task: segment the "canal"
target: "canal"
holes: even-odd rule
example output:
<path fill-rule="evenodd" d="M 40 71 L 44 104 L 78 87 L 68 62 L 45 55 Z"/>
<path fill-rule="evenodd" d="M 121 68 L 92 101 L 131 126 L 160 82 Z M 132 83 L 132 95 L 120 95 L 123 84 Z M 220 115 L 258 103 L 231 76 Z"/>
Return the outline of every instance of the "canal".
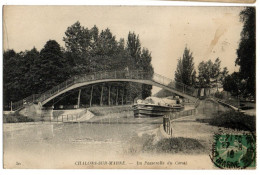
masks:
<path fill-rule="evenodd" d="M 218 128 L 196 121 L 196 117 L 206 117 L 215 110 L 225 110 L 210 102 L 200 104 L 199 111 L 200 115 L 187 117 L 174 123 L 174 133 L 176 137 L 195 139 L 199 141 L 204 147 L 199 155 L 193 154 L 181 154 L 144 152 L 143 149 L 144 142 L 151 137 L 155 141 L 161 139 L 159 128 L 162 123 L 162 118 L 134 118 L 132 114 L 128 113 L 119 117 L 96 116 L 85 122 L 72 122 L 68 123 L 58 122 L 42 122 L 20 123 L 6 123 L 3 125 L 4 133 L 4 167 L 11 168 L 104 168 L 167 168 L 187 169 L 187 164 L 189 168 L 210 168 L 212 164 L 208 156 L 211 149 L 213 134 Z M 102 161 L 125 161 L 122 165 L 106 166 L 94 164 Z M 163 161 L 165 164 L 156 165 L 156 163 L 151 166 L 138 166 L 137 161 L 145 162 L 146 161 Z M 165 162 L 188 162 L 185 164 L 173 164 L 169 165 Z M 206 163 L 197 165 L 198 158 Z"/>
<path fill-rule="evenodd" d="M 6 161 L 7 166 L 11 166 L 20 161 L 24 167 L 30 167 L 30 164 L 40 167 L 49 168 L 58 166 L 59 167 L 65 162 L 72 162 L 78 160 L 95 160 L 114 159 L 116 160 L 133 153 L 128 151 L 135 147 L 141 147 L 141 143 L 135 142 L 139 136 L 144 133 L 148 133 L 152 134 L 157 132 L 159 127 L 162 122 L 162 118 L 144 118 L 137 119 L 133 117 L 123 117 L 123 118 L 107 120 L 93 120 L 93 122 L 71 123 L 52 122 L 12 123 L 6 123 L 3 125 L 4 129 L 4 158 Z"/>

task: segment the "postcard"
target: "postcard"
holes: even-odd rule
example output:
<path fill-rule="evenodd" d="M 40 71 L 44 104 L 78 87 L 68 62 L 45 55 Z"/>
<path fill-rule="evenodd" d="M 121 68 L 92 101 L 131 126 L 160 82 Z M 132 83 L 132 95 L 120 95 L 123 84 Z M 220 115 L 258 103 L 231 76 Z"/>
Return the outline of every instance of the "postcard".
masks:
<path fill-rule="evenodd" d="M 256 169 L 256 19 L 254 7 L 233 7 L 142 6 L 16 6 L 8 5 L 3 7 L 3 150 L 4 169 L 216 169 Z"/>

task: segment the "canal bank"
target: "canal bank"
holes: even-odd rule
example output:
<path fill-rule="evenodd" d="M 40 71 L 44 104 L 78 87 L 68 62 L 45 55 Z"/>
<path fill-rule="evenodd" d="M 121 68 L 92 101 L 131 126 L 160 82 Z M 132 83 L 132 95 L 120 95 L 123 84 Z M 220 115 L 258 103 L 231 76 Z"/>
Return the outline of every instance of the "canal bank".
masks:
<path fill-rule="evenodd" d="M 159 128 L 162 123 L 162 118 L 134 118 L 132 113 L 128 107 L 120 108 L 107 108 L 103 112 L 100 108 L 96 107 L 91 111 L 99 114 L 83 122 L 41 122 L 19 123 L 6 123 L 3 125 L 4 129 L 4 152 L 5 166 L 7 168 L 67 168 L 65 167 L 75 168 L 152 168 L 148 165 L 144 165 L 146 160 L 150 162 L 161 160 L 165 164 L 156 165 L 156 168 L 170 168 L 179 169 L 186 168 L 188 164 L 190 169 L 199 168 L 207 168 L 213 164 L 208 156 L 211 152 L 214 139 L 214 134 L 220 129 L 228 133 L 233 133 L 234 130 L 216 126 L 212 126 L 200 120 L 210 118 L 212 113 L 221 110 L 225 111 L 225 107 L 217 106 L 211 102 L 202 102 L 198 108 L 199 114 L 191 116 L 180 118 L 172 123 L 173 133 L 172 138 L 165 138 L 162 136 Z M 102 164 L 110 161 L 125 161 L 125 164 L 115 164 L 113 167 Z M 204 164 L 197 164 L 192 160 L 199 157 Z M 21 166 L 17 166 L 12 160 L 21 161 Z M 99 165 L 100 160 L 104 162 Z M 85 163 L 78 164 L 79 161 Z"/>

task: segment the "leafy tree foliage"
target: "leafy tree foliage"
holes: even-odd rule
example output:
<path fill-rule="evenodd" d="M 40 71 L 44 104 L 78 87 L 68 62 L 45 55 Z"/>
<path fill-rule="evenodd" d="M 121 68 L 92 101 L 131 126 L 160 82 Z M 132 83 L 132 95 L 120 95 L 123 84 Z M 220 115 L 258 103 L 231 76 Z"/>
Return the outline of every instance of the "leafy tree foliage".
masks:
<path fill-rule="evenodd" d="M 127 70 L 132 71 L 132 70 L 147 71 L 149 76 L 153 76 L 153 68 L 151 64 L 151 54 L 149 50 L 141 47 L 139 36 L 134 33 L 129 32 L 126 44 L 123 38 L 118 41 L 109 28 L 99 31 L 96 25 L 89 29 L 84 27 L 78 21 L 67 28 L 63 40 L 65 43 L 65 48 L 61 48 L 59 44 L 53 40 L 47 41 L 45 45 L 39 52 L 34 47 L 33 50 L 17 53 L 13 50 L 4 51 L 4 105 L 8 106 L 12 100 L 14 102 L 29 96 L 33 93 L 42 93 L 56 85 L 75 75 L 84 74 L 101 71 Z M 151 95 L 151 86 L 136 83 L 118 82 L 104 83 L 91 86 L 83 87 L 81 93 L 81 102 L 86 105 L 99 105 L 124 104 L 128 102 L 132 102 L 136 97 L 143 98 Z M 78 95 L 78 89 L 65 94 L 46 105 L 55 105 L 65 104 L 69 105 L 76 104 Z"/>
<path fill-rule="evenodd" d="M 65 43 L 66 49 L 70 52 L 72 52 L 76 54 L 85 53 L 88 51 L 88 47 L 90 44 L 90 40 L 91 38 L 89 34 L 89 30 L 84 28 L 80 23 L 78 20 L 76 23 L 69 27 L 67 29 L 65 33 L 66 37 L 62 38 Z"/>
<path fill-rule="evenodd" d="M 227 77 L 229 72 L 226 66 L 225 68 L 224 66 L 223 70 L 220 75 L 221 75 L 219 79 L 222 85 L 224 84 L 224 81 L 226 77 Z"/>
<path fill-rule="evenodd" d="M 34 59 L 39 57 L 39 53 L 34 47 L 32 50 L 18 53 L 16 53 L 12 50 L 5 51 L 3 57 L 4 61 L 3 70 L 4 78 L 3 76 L 4 83 L 3 87 L 4 91 L 4 106 L 8 106 L 9 105 L 11 101 L 17 101 L 17 99 L 20 99 L 30 95 L 35 92 L 36 87 L 34 86 L 37 81 L 36 73 L 34 72 L 38 69 L 34 66 L 36 60 Z"/>
<path fill-rule="evenodd" d="M 4 52 L 3 57 L 3 75 L 4 73 L 3 80 L 3 99 L 4 107 L 8 107 L 9 104 L 8 103 L 13 100 L 15 99 L 15 93 L 17 92 L 19 87 L 17 86 L 19 82 L 17 82 L 15 85 L 14 80 L 14 79 L 16 76 L 20 76 L 13 70 L 17 70 L 16 65 L 17 67 L 17 56 L 18 54 L 13 50 L 8 50 Z M 19 81 L 19 79 L 17 79 L 15 80 Z M 10 93 L 13 92 L 14 92 L 14 93 Z"/>
<path fill-rule="evenodd" d="M 39 92 L 43 92 L 45 91 L 64 81 L 66 77 L 66 69 L 63 68 L 68 68 L 64 65 L 66 64 L 61 49 L 60 45 L 55 41 L 53 40 L 48 40 L 43 49 L 40 52 L 40 58 L 37 63 L 38 70 L 37 71 L 37 75 L 39 78 L 39 83 L 38 90 Z"/>
<path fill-rule="evenodd" d="M 237 55 L 236 64 L 240 66 L 240 70 L 239 71 L 241 79 L 245 81 L 246 85 L 244 89 L 241 89 L 242 93 L 246 96 L 253 96 L 255 99 L 256 85 L 256 32 L 256 21 L 255 8 L 253 7 L 246 7 L 240 14 L 240 18 L 241 20 L 244 24 L 241 34 L 241 38 L 238 50 L 237 51 Z"/>
<path fill-rule="evenodd" d="M 25 53 L 21 58 L 21 62 L 22 60 L 24 65 L 23 75 L 24 75 L 22 80 L 21 85 L 24 85 L 24 87 L 21 87 L 27 96 L 37 93 L 38 91 L 39 84 L 37 83 L 38 81 L 39 75 L 36 73 L 39 71 L 39 67 L 36 66 L 40 59 L 40 55 L 39 50 L 38 52 L 36 48 L 31 49 L 33 50 L 27 51 Z"/>
<path fill-rule="evenodd" d="M 141 51 L 141 46 L 139 38 L 139 35 L 137 35 L 133 32 L 134 33 L 129 32 L 128 37 L 127 44 L 127 48 L 130 54 L 133 58 L 138 59 L 140 57 Z M 136 61 L 135 59 L 134 61 Z"/>
<path fill-rule="evenodd" d="M 140 62 L 140 66 L 142 67 L 143 71 L 148 72 L 148 75 L 146 76 L 152 77 L 154 72 L 153 68 L 151 64 L 151 58 L 152 60 L 151 54 L 148 49 L 144 48 L 142 51 Z M 143 84 L 142 87 L 142 98 L 147 98 L 145 97 L 151 96 L 151 94 L 152 86 L 150 85 Z"/>
<path fill-rule="evenodd" d="M 227 75 L 224 79 L 223 84 L 223 88 L 224 90 L 229 92 L 233 95 L 236 96 L 241 94 L 241 88 L 242 90 L 245 86 L 245 83 L 241 82 L 241 74 L 238 72 L 234 72 L 230 75 Z"/>
<path fill-rule="evenodd" d="M 213 65 L 212 61 L 210 60 L 206 62 L 203 61 L 199 63 L 198 69 L 198 73 L 199 73 L 198 77 L 199 83 L 198 81 L 199 87 L 203 88 L 207 88 L 211 87 L 211 77 L 212 73 L 211 72 Z"/>
<path fill-rule="evenodd" d="M 151 58 L 152 60 L 151 54 L 148 49 L 145 48 L 141 49 L 141 43 L 140 45 L 139 35 L 137 35 L 133 32 L 134 33 L 129 32 L 128 36 L 127 45 L 127 50 L 130 54 L 132 58 L 128 63 L 130 64 L 127 68 L 134 70 L 138 70 L 148 72 L 148 75 L 146 76 L 152 77 L 154 72 L 151 63 Z M 140 98 L 140 95 L 138 95 L 138 92 L 142 91 L 141 97 L 144 98 L 151 96 L 151 92 L 152 86 L 150 85 L 142 85 L 134 83 L 129 83 L 130 85 L 130 92 L 132 92 L 136 95 L 133 95 L 133 98 L 137 98 L 139 96 Z"/>
<path fill-rule="evenodd" d="M 180 82 L 186 85 L 190 86 L 194 86 L 195 84 L 196 70 L 195 72 L 194 65 L 194 59 L 190 50 L 185 47 L 183 55 L 178 61 L 177 68 L 175 72 L 175 81 Z"/>
<path fill-rule="evenodd" d="M 222 71 L 221 68 L 221 62 L 219 58 L 217 58 L 214 62 L 214 63 L 210 60 L 209 60 L 205 62 L 203 61 L 199 63 L 198 70 L 199 73 L 198 78 L 198 87 L 203 88 L 210 88 L 214 87 L 218 88 L 220 84 L 222 84 L 224 80 L 225 77 L 227 76 L 228 72 L 227 68 L 225 66 Z"/>

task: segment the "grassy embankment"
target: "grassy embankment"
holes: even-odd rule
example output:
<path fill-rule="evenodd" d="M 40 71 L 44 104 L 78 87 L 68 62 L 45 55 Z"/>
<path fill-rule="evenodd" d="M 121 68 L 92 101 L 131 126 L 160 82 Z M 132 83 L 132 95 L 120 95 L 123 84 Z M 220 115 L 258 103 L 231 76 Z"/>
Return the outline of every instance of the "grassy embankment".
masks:
<path fill-rule="evenodd" d="M 33 122 L 35 121 L 31 118 L 24 116 L 21 115 L 17 113 L 12 113 L 14 114 L 3 114 L 3 123 L 11 123 L 26 122 Z"/>
<path fill-rule="evenodd" d="M 220 127 L 228 128 L 232 129 L 248 131 L 255 132 L 256 130 L 256 117 L 254 116 L 250 116 L 236 111 L 230 110 L 230 111 L 215 113 L 214 113 L 208 118 L 196 119 L 196 121 L 207 123 L 210 125 Z"/>
<path fill-rule="evenodd" d="M 165 138 L 158 140 L 160 141 L 155 141 L 155 135 L 154 135 L 145 134 L 140 137 L 137 136 L 132 139 L 130 144 L 129 145 L 127 152 L 131 154 L 137 154 L 142 152 L 155 153 L 163 153 L 182 154 L 198 154 L 206 152 L 205 147 L 196 139 L 180 137 L 172 138 Z"/>
<path fill-rule="evenodd" d="M 120 117 L 125 116 L 123 117 L 129 116 L 133 116 L 133 112 L 132 107 L 131 105 L 125 105 L 121 106 L 104 106 L 100 107 L 100 106 L 95 107 L 91 107 L 87 109 L 94 114 L 95 116 L 99 116 L 116 117 Z"/>
<path fill-rule="evenodd" d="M 129 153 L 147 152 L 166 153 L 195 154 L 204 153 L 208 151 L 205 146 L 200 140 L 192 138 L 177 137 L 173 138 L 165 138 L 155 142 L 154 136 L 150 135 L 146 135 L 138 138 L 133 142 L 140 143 L 140 145 L 130 146 L 128 150 Z M 201 117 L 196 119 L 197 122 L 207 123 L 210 125 L 218 127 L 223 127 L 229 129 L 247 131 L 255 133 L 256 129 L 256 120 L 255 116 L 251 116 L 233 110 L 229 110 L 224 112 L 216 112 L 206 116 L 202 118 Z"/>
<path fill-rule="evenodd" d="M 256 105 L 256 103 L 252 101 L 247 101 L 240 99 L 237 98 L 233 96 L 228 98 L 219 97 L 218 99 L 225 103 L 233 106 L 242 110 L 244 110 L 255 109 Z"/>
<path fill-rule="evenodd" d="M 150 135 L 146 134 L 141 137 L 135 137 L 132 145 L 128 149 L 128 153 L 149 152 L 163 153 L 186 154 L 197 154 L 204 153 L 208 151 L 205 146 L 200 140 L 193 138 L 176 137 L 174 138 L 164 138 L 155 142 L 154 135 Z M 256 129 L 256 120 L 255 116 L 246 115 L 232 110 L 230 111 L 215 113 L 214 112 L 211 116 L 207 116 L 207 118 L 199 118 L 195 120 L 198 122 L 207 123 L 210 125 L 218 127 L 222 127 L 230 129 L 246 131 L 250 132 L 255 133 Z M 137 145 L 133 143 L 140 143 Z"/>

